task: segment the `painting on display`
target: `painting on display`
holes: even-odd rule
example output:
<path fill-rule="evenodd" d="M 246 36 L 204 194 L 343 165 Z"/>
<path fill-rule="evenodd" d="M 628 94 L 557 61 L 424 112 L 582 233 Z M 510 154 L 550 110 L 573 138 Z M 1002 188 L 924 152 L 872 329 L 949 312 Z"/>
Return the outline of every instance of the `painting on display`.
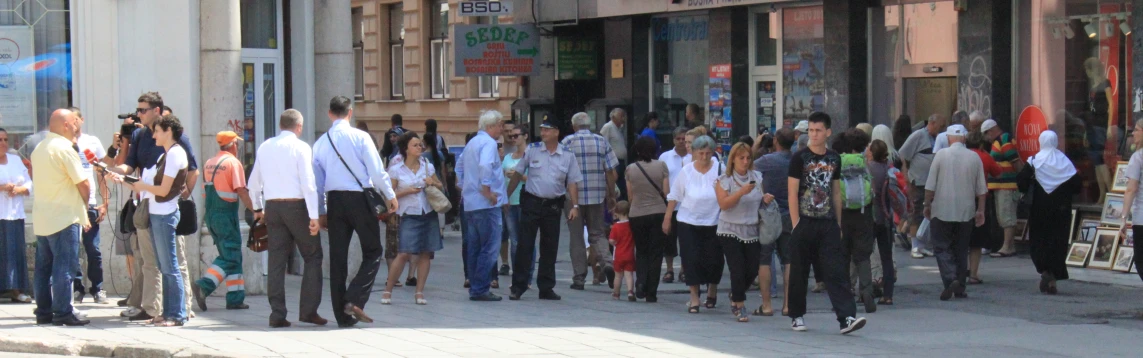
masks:
<path fill-rule="evenodd" d="M 1125 209 L 1124 204 L 1124 196 L 1120 194 L 1112 194 L 1110 193 L 1106 195 L 1103 205 L 1100 221 L 1102 225 L 1118 227 L 1122 225 L 1124 221 L 1122 217 Z"/>
<path fill-rule="evenodd" d="M 1122 193 L 1126 191 L 1129 181 L 1129 179 L 1126 174 L 1128 165 L 1128 162 L 1124 161 L 1120 161 L 1117 165 L 1112 186 L 1110 190 L 1111 192 Z"/>
<path fill-rule="evenodd" d="M 1125 272 L 1129 272 L 1133 262 L 1134 254 L 1132 247 L 1121 247 L 1114 263 L 1111 269 L 1115 271 Z"/>
<path fill-rule="evenodd" d="M 1105 228 L 1098 230 L 1096 239 L 1092 247 L 1092 251 L 1088 267 L 1108 269 L 1112 267 L 1117 249 L 1119 238 L 1119 230 L 1114 228 Z"/>
<path fill-rule="evenodd" d="M 1073 243 L 1069 249 L 1068 255 L 1065 263 L 1069 266 L 1078 267 L 1084 267 L 1093 245 L 1089 243 Z"/>

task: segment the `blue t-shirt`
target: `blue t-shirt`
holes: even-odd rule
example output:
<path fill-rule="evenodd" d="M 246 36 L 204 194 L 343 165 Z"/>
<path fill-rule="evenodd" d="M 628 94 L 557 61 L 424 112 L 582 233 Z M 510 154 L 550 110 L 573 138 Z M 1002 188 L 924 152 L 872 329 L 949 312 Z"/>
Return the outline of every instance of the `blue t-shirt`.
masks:
<path fill-rule="evenodd" d="M 159 158 L 165 151 L 163 147 L 157 145 L 150 130 L 146 128 L 138 128 L 132 133 L 129 151 L 125 164 L 133 168 L 138 169 L 150 168 L 156 164 Z M 184 132 L 176 141 L 183 148 L 187 155 L 188 161 L 188 171 L 198 170 L 197 162 L 194 151 L 189 142 L 189 139 Z"/>
<path fill-rule="evenodd" d="M 651 138 L 655 140 L 656 146 L 656 151 L 657 151 L 661 148 L 661 144 L 659 139 L 657 135 L 654 130 L 649 127 L 646 127 L 640 134 L 640 136 L 646 136 Z"/>

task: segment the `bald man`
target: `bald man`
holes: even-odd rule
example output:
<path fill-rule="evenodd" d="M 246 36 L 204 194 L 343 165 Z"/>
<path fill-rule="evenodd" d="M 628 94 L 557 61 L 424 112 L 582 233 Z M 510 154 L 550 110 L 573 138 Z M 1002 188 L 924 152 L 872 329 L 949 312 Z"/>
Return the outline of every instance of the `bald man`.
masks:
<path fill-rule="evenodd" d="M 78 249 L 81 232 L 90 227 L 87 212 L 86 200 L 90 194 L 91 187 L 81 161 L 72 144 L 77 128 L 76 115 L 69 110 L 60 109 L 53 112 L 49 122 L 49 133 L 30 155 L 33 165 L 40 169 L 33 179 L 33 186 L 36 193 L 33 204 L 33 229 L 37 239 L 35 264 L 34 285 L 36 300 L 35 312 L 37 324 L 51 324 L 57 326 L 85 326 L 90 321 L 80 319 L 74 314 L 71 291 L 75 263 L 78 259 Z"/>

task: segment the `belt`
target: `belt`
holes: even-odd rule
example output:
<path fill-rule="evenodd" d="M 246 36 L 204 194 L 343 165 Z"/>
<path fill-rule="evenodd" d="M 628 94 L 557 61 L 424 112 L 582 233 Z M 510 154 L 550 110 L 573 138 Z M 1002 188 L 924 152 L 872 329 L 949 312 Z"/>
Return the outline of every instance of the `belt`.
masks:
<path fill-rule="evenodd" d="M 265 200 L 268 202 L 295 202 L 304 201 L 304 199 L 300 198 L 285 198 L 281 199 L 273 199 Z"/>
<path fill-rule="evenodd" d="M 539 197 L 526 191 L 522 191 L 520 195 L 531 198 L 539 201 L 541 206 L 555 206 L 562 207 L 566 198 L 566 195 L 562 195 L 558 197 L 549 199 L 545 198 Z"/>

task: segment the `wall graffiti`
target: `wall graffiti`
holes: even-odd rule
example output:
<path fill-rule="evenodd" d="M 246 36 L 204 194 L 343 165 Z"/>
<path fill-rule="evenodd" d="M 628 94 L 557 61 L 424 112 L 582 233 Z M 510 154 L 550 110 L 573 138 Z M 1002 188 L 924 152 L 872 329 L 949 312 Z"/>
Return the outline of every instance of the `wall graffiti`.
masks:
<path fill-rule="evenodd" d="M 224 130 L 233 131 L 237 133 L 242 133 L 243 125 L 242 120 L 238 119 L 231 119 L 226 122 Z"/>
<path fill-rule="evenodd" d="M 966 81 L 961 81 L 958 92 L 957 101 L 957 109 L 967 112 L 979 111 L 987 117 L 992 117 L 991 89 L 992 81 L 987 64 L 983 56 L 978 55 L 973 57 L 969 70 Z"/>

